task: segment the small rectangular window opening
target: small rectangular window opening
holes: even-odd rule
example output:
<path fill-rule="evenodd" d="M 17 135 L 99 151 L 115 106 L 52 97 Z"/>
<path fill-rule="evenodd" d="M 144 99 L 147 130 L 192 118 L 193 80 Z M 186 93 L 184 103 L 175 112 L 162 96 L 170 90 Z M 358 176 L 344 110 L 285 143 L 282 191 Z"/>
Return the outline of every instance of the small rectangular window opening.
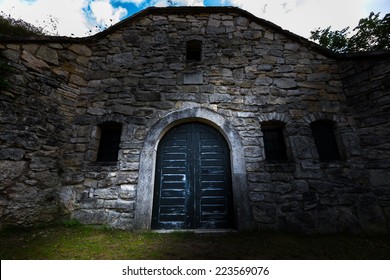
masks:
<path fill-rule="evenodd" d="M 118 160 L 118 155 L 122 128 L 121 124 L 115 123 L 107 123 L 99 127 L 101 128 L 101 133 L 98 152 L 97 157 L 97 162 L 114 162 Z"/>
<path fill-rule="evenodd" d="M 311 128 L 314 139 L 316 145 L 320 160 L 323 161 L 339 160 L 341 159 L 337 143 L 334 132 L 334 125 L 332 121 L 319 120 L 311 123 Z"/>
<path fill-rule="evenodd" d="M 285 161 L 288 159 L 287 156 L 286 146 L 284 137 L 283 128 L 283 123 L 263 123 L 262 126 L 263 137 L 265 154 L 267 161 Z"/>
<path fill-rule="evenodd" d="M 201 61 L 202 51 L 202 41 L 198 40 L 191 40 L 186 42 L 186 57 L 187 61 Z"/>

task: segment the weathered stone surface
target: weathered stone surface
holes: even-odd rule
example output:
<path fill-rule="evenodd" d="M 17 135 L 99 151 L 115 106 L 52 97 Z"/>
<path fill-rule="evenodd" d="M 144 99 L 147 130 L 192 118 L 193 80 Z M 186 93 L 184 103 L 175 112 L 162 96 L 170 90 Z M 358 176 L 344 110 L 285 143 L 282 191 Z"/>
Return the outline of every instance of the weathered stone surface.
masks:
<path fill-rule="evenodd" d="M 69 51 L 70 50 L 77 54 L 89 57 L 90 56 L 92 55 L 92 52 L 89 47 L 85 46 L 86 45 L 73 44 L 69 47 Z"/>
<path fill-rule="evenodd" d="M 330 80 L 331 78 L 331 73 L 322 72 L 320 73 L 312 73 L 307 75 L 307 81 L 312 82 L 325 82 Z"/>
<path fill-rule="evenodd" d="M 96 196 L 97 198 L 106 199 L 117 199 L 118 197 L 118 191 L 116 187 L 112 187 L 114 188 L 104 189 L 95 189 L 93 193 L 93 196 Z"/>
<path fill-rule="evenodd" d="M 192 73 L 184 73 L 183 76 L 183 83 L 184 85 L 197 84 L 203 84 L 203 74 L 200 72 L 194 72 Z"/>
<path fill-rule="evenodd" d="M 297 82 L 296 84 L 295 80 L 287 78 L 279 78 L 281 79 L 276 79 L 272 82 L 279 88 L 284 89 L 289 89 L 297 87 Z"/>
<path fill-rule="evenodd" d="M 378 186 L 384 186 L 389 187 L 390 185 L 390 172 L 386 171 L 385 171 L 382 169 L 379 169 L 375 170 L 370 170 L 369 173 L 369 178 L 371 185 L 375 187 Z"/>
<path fill-rule="evenodd" d="M 28 163 L 25 161 L 16 161 L 4 160 L 0 160 L 0 171 L 1 169 L 0 176 L 0 186 L 3 186 L 9 184 L 14 180 L 22 176 L 23 173 L 27 171 Z"/>
<path fill-rule="evenodd" d="M 57 51 L 52 49 L 45 46 L 40 46 L 36 55 L 36 57 L 37 57 L 51 64 L 55 65 L 59 65 L 58 55 Z"/>
<path fill-rule="evenodd" d="M 13 160 L 17 161 L 20 160 L 24 157 L 25 153 L 26 152 L 22 149 L 1 149 L 0 152 L 0 160 L 9 159 L 9 160 Z"/>
<path fill-rule="evenodd" d="M 21 52 L 10 49 L 7 49 L 3 51 L 2 50 L 2 55 L 3 53 L 4 57 L 13 62 L 16 62 L 17 63 L 20 57 L 20 53 Z"/>
<path fill-rule="evenodd" d="M 74 188 L 72 187 L 63 187 L 59 192 L 59 198 L 61 205 L 62 203 L 62 208 L 64 212 L 64 214 L 69 214 L 73 212 L 77 206 L 76 199 L 76 192 Z"/>
<path fill-rule="evenodd" d="M 125 68 L 129 68 L 133 67 L 133 64 L 134 60 L 132 52 L 127 52 L 123 53 L 115 54 L 112 59 L 112 64 L 115 66 L 123 67 Z"/>
<path fill-rule="evenodd" d="M 268 224 L 272 224 L 276 222 L 277 211 L 275 206 L 274 205 L 270 205 L 264 204 L 266 205 L 255 205 L 253 208 L 253 214 L 255 221 L 262 223 Z"/>
<path fill-rule="evenodd" d="M 133 185 L 122 185 L 120 188 L 119 192 L 119 196 L 123 199 L 134 199 L 135 197 L 136 192 L 135 191 L 135 186 Z"/>
<path fill-rule="evenodd" d="M 163 9 L 155 15 L 152 9 L 97 36 L 86 39 L 55 38 L 9 42 L 0 46 L 7 61 L 14 69 L 9 79 L 12 86 L 0 94 L 0 224 L 32 224 L 57 219 L 64 215 L 87 224 L 103 224 L 123 229 L 149 228 L 153 201 L 153 182 L 156 172 L 156 157 L 159 142 L 169 130 L 179 123 L 190 121 L 205 122 L 219 131 L 229 144 L 237 227 L 243 230 L 253 228 L 305 232 L 385 232 L 390 220 L 389 162 L 388 125 L 390 100 L 388 96 L 389 62 L 387 55 L 339 58 L 287 33 L 233 8 L 227 13 L 215 8 L 203 12 L 170 14 Z M 342 160 L 326 162 L 319 160 L 317 148 L 310 125 L 319 119 L 332 122 Z M 118 122 L 122 128 L 117 162 L 96 162 L 103 127 Z M 266 158 L 265 123 L 281 127 L 282 140 L 286 147 L 287 161 L 273 161 Z M 202 40 L 202 62 L 186 62 L 186 41 L 190 39 Z"/>
<path fill-rule="evenodd" d="M 33 55 L 26 51 L 23 51 L 22 54 L 21 58 L 25 61 L 25 65 L 29 68 L 33 69 L 34 70 L 46 69 L 46 70 L 50 69 L 49 65 L 45 62 L 33 56 Z"/>

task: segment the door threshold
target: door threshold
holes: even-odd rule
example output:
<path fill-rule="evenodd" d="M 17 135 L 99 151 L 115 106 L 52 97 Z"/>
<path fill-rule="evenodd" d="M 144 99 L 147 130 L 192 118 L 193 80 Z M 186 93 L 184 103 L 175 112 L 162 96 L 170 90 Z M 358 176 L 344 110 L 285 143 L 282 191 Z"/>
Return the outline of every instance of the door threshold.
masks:
<path fill-rule="evenodd" d="M 165 229 L 167 230 L 162 229 L 160 230 L 152 230 L 152 232 L 161 233 L 166 233 L 183 232 L 187 232 L 197 234 L 223 234 L 238 233 L 238 230 L 234 229 Z"/>

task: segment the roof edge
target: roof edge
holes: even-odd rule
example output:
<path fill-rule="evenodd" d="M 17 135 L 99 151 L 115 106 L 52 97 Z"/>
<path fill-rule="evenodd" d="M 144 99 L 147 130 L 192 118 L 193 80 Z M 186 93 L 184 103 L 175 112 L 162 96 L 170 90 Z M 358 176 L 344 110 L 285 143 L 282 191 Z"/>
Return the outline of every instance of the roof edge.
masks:
<path fill-rule="evenodd" d="M 186 14 L 209 13 L 216 13 L 216 12 L 241 14 L 251 20 L 283 34 L 306 47 L 330 58 L 344 60 L 370 57 L 390 57 L 390 51 L 379 51 L 352 53 L 337 53 L 301 36 L 284 29 L 281 27 L 273 23 L 262 18 L 260 18 L 247 11 L 237 7 L 229 6 L 183 6 L 175 7 L 149 7 L 140 11 L 117 23 L 103 31 L 91 36 L 85 37 L 48 36 L 22 37 L 16 37 L 0 35 L 0 43 L 75 43 L 86 43 L 104 38 L 123 26 L 140 18 L 153 14 Z"/>
<path fill-rule="evenodd" d="M 284 29 L 281 27 L 273 23 L 262 18 L 260 18 L 249 12 L 238 7 L 230 6 L 206 6 L 208 7 L 200 6 L 174 6 L 170 7 L 149 7 L 136 13 L 129 17 L 103 31 L 92 36 L 91 38 L 95 38 L 99 39 L 107 35 L 130 22 L 142 17 L 152 14 L 185 14 L 208 13 L 214 13 L 218 12 L 227 13 L 235 13 L 240 14 L 258 23 L 294 39 L 305 46 L 315 50 L 326 56 L 336 58 L 338 54 L 311 41 L 301 36 Z"/>

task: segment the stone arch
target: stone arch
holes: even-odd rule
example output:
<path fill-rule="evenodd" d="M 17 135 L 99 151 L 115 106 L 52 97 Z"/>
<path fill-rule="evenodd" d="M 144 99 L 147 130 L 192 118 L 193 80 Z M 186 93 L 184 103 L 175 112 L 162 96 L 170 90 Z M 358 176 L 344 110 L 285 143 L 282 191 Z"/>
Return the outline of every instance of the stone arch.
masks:
<path fill-rule="evenodd" d="M 180 123 L 197 120 L 208 124 L 220 131 L 227 141 L 230 148 L 233 194 L 235 213 L 236 227 L 240 230 L 247 230 L 252 228 L 252 218 L 247 186 L 244 151 L 239 134 L 231 124 L 222 116 L 210 110 L 197 107 L 199 108 L 190 108 L 170 113 L 155 123 L 153 125 L 146 136 L 140 158 L 139 180 L 137 187 L 137 193 L 135 213 L 135 228 L 140 230 L 145 229 L 150 229 L 151 225 L 156 160 L 157 148 L 159 142 L 166 132 L 176 125 Z"/>
<path fill-rule="evenodd" d="M 117 124 L 122 126 L 121 141 L 125 140 L 124 139 L 124 135 L 128 135 L 127 134 L 126 118 L 119 114 L 105 114 L 92 119 L 88 126 L 88 132 L 86 132 L 86 136 L 90 139 L 85 156 L 85 161 L 94 161 L 96 160 L 101 130 L 102 125 L 110 123 Z M 74 129 L 77 129 L 78 126 L 74 125 Z M 117 158 L 120 160 L 122 157 Z"/>
<path fill-rule="evenodd" d="M 361 152 L 360 139 L 356 133 L 356 129 L 352 121 L 348 119 L 344 116 L 337 115 L 329 113 L 318 112 L 316 113 L 310 114 L 304 117 L 307 127 L 310 127 L 310 124 L 314 123 L 314 122 L 323 120 L 332 122 L 335 127 L 335 131 L 334 131 L 338 148 L 341 156 L 341 160 L 345 161 L 354 156 L 360 156 Z M 310 137 L 309 139 L 314 147 L 314 138 Z M 317 151 L 315 148 L 315 158 L 319 158 Z"/>
<path fill-rule="evenodd" d="M 258 118 L 259 122 L 277 121 L 284 123 L 287 125 L 290 121 L 290 120 L 289 116 L 280 113 L 272 112 L 273 113 L 269 113 L 261 114 Z"/>
<path fill-rule="evenodd" d="M 293 153 L 291 144 L 289 139 L 289 135 L 287 134 L 286 129 L 292 125 L 291 121 L 290 116 L 280 113 L 273 112 L 271 113 L 264 113 L 258 116 L 257 118 L 260 124 L 262 129 L 260 131 L 260 143 L 264 150 L 264 160 L 266 157 L 266 153 L 264 140 L 263 129 L 265 123 L 271 123 L 280 124 L 280 126 L 283 130 L 283 135 L 284 141 L 286 157 L 286 161 L 293 161 Z"/>
<path fill-rule="evenodd" d="M 333 121 L 338 127 L 340 123 L 345 123 L 345 118 L 341 116 L 338 116 L 334 114 L 319 112 L 311 114 L 305 116 L 304 119 L 308 124 L 309 124 L 318 120 L 326 120 Z"/>

